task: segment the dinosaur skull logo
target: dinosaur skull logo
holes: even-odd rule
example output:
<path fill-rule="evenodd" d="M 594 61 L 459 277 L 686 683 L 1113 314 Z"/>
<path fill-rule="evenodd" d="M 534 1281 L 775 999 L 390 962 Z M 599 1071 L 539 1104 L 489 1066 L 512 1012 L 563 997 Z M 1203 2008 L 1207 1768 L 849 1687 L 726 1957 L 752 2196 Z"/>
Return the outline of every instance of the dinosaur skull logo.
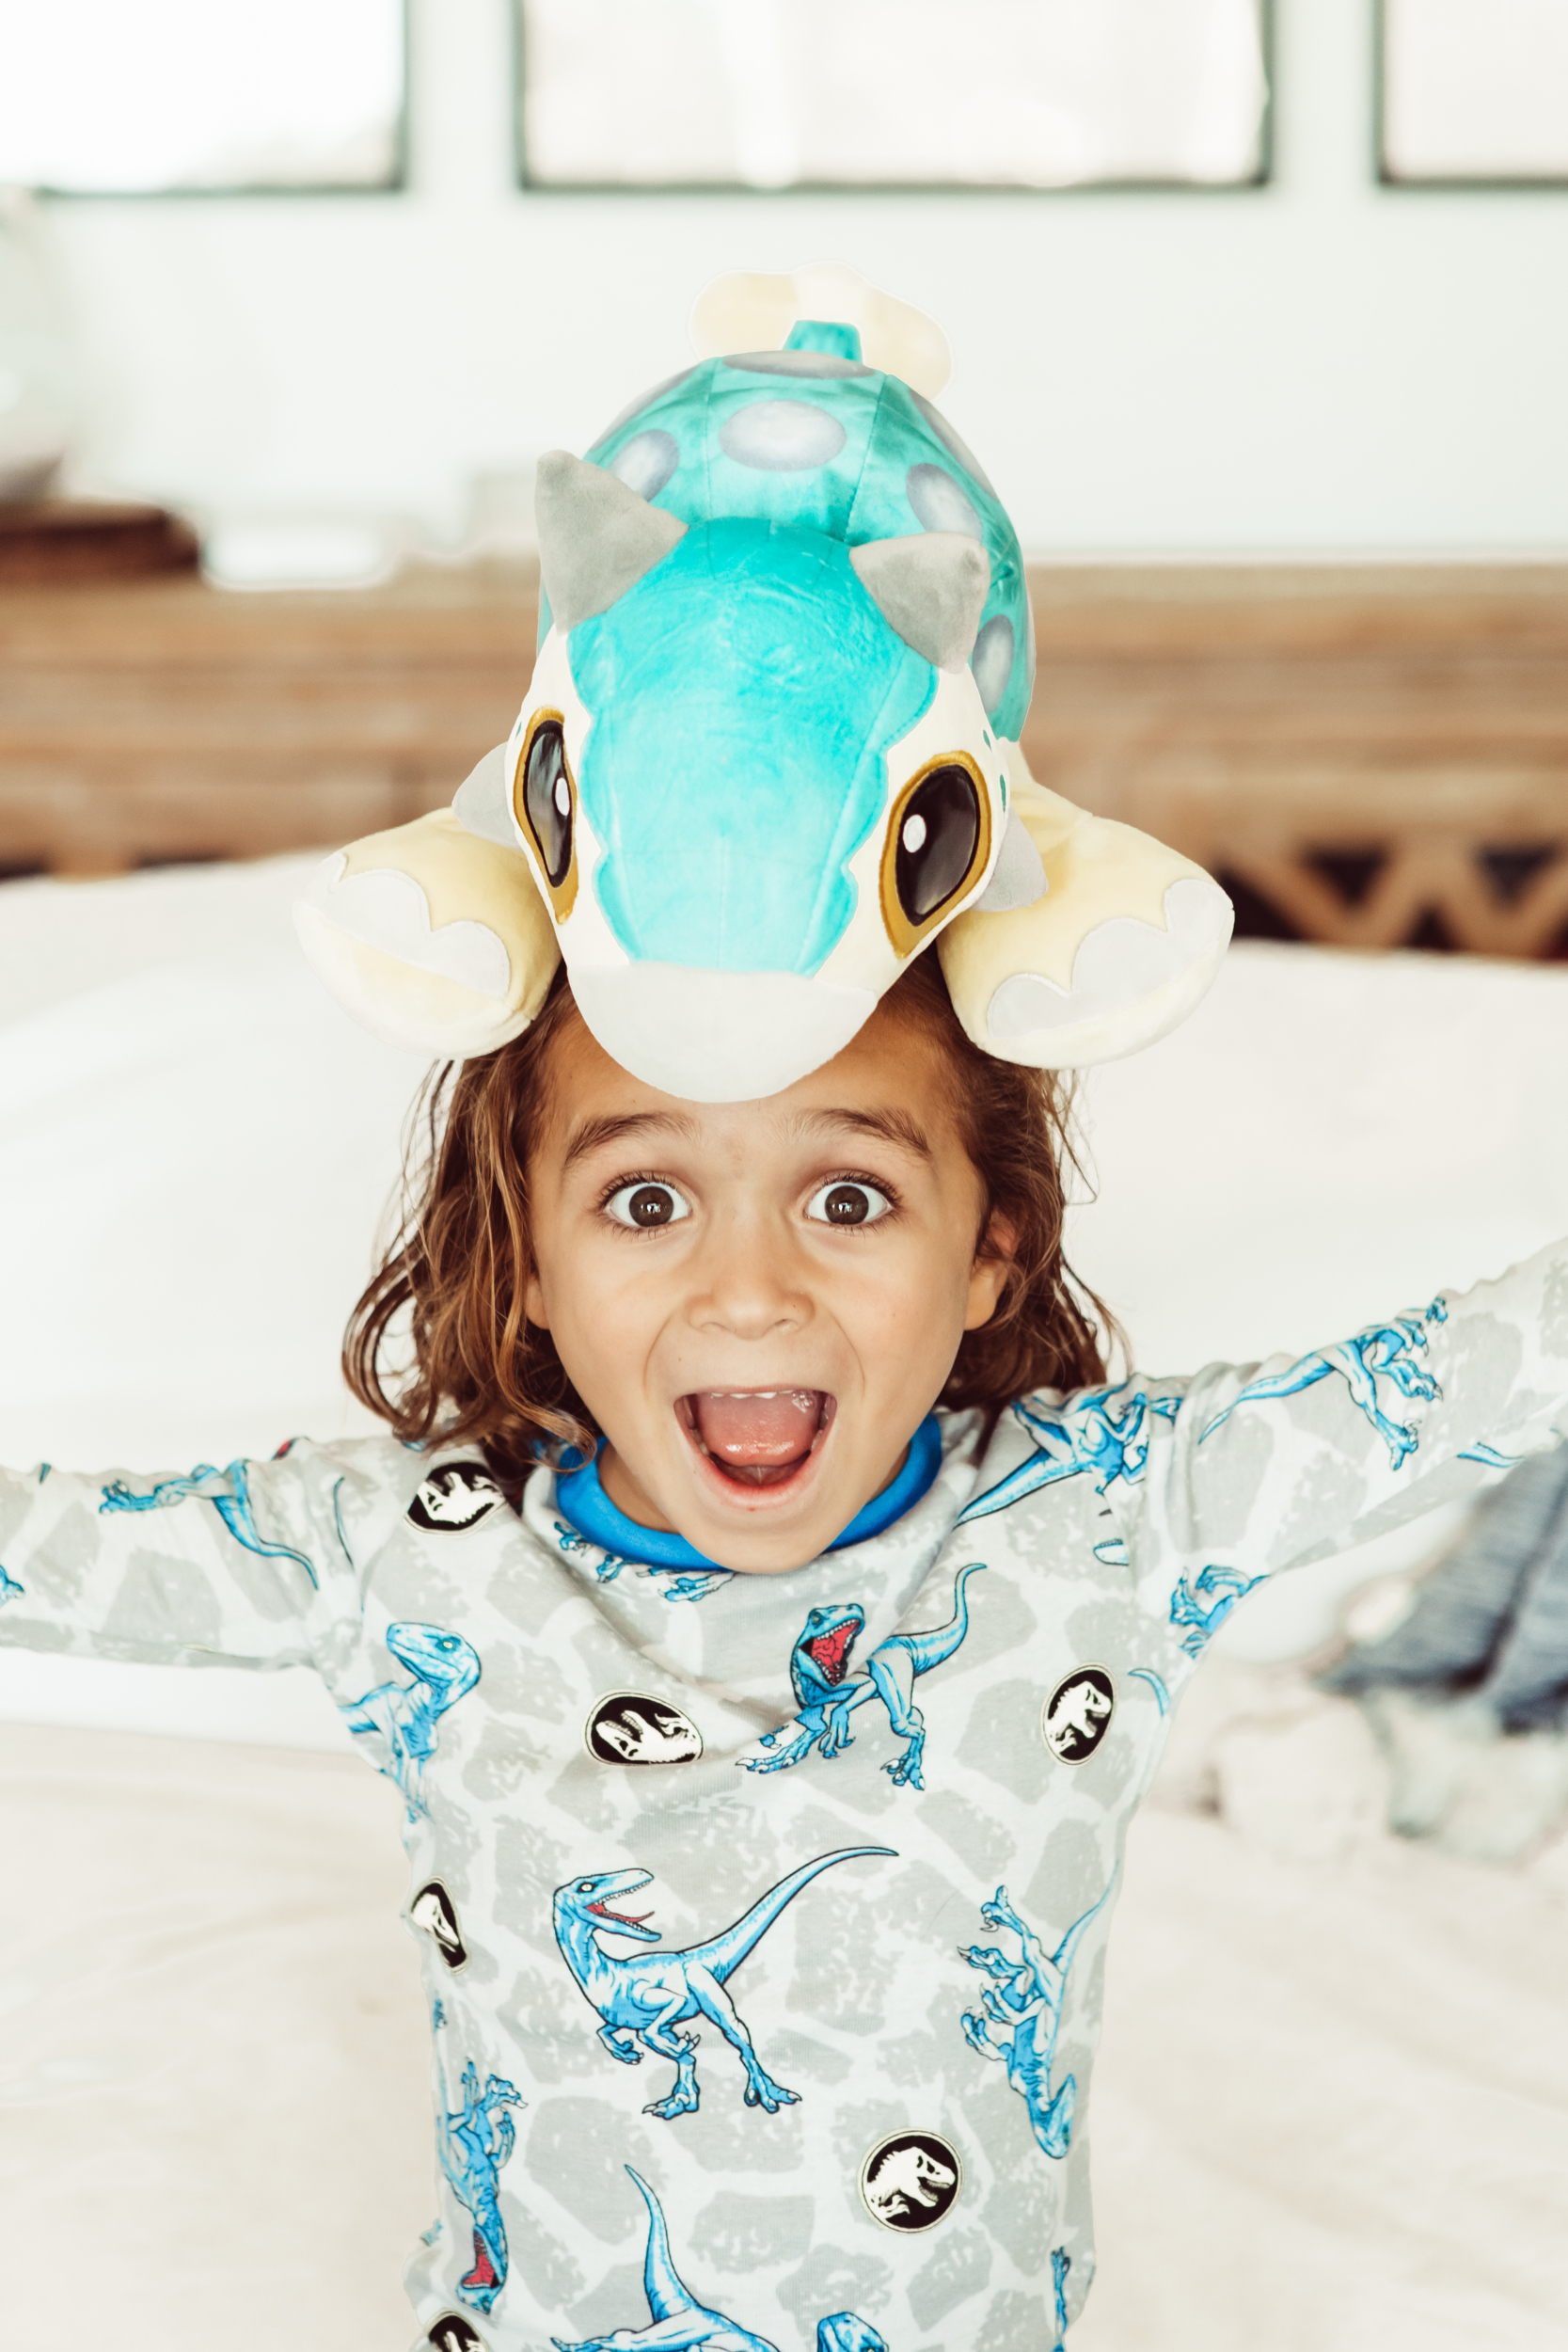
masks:
<path fill-rule="evenodd" d="M 1057 1684 L 1042 1709 L 1041 1737 L 1050 1754 L 1064 1764 L 1076 1765 L 1085 1762 L 1100 1747 L 1110 1726 L 1116 1705 L 1115 1686 L 1109 1672 L 1101 1665 L 1086 1665 L 1075 1669 Z"/>
<path fill-rule="evenodd" d="M 412 1525 L 424 1533 L 465 1533 L 480 1525 L 505 1505 L 505 1497 L 486 1466 L 478 1459 L 444 1463 L 433 1470 L 417 1489 L 405 1515 Z"/>
<path fill-rule="evenodd" d="M 420 1887 L 410 1904 L 408 1915 L 413 1924 L 430 1933 L 447 1967 L 454 1972 L 467 1964 L 468 1954 L 463 1941 L 456 1910 L 445 1886 L 436 1879 Z"/>
<path fill-rule="evenodd" d="M 434 2322 L 427 2332 L 426 2342 L 432 2352 L 486 2352 L 483 2339 L 467 2319 L 458 2313 L 450 2312 L 443 2314 Z"/>
<path fill-rule="evenodd" d="M 872 2217 L 884 2227 L 902 2233 L 924 2233 L 941 2223 L 957 2201 L 962 2186 L 962 2164 L 957 2150 L 945 2138 L 927 2131 L 905 2131 L 881 2139 L 865 2157 L 860 2175 L 861 2197 Z"/>
<path fill-rule="evenodd" d="M 612 1765 L 634 1766 L 677 1764 L 699 1759 L 705 1748 L 701 1733 L 688 1716 L 668 1702 L 636 1692 L 616 1692 L 602 1698 L 594 1706 L 584 1727 L 584 1740 L 590 1754 L 597 1761 Z"/>

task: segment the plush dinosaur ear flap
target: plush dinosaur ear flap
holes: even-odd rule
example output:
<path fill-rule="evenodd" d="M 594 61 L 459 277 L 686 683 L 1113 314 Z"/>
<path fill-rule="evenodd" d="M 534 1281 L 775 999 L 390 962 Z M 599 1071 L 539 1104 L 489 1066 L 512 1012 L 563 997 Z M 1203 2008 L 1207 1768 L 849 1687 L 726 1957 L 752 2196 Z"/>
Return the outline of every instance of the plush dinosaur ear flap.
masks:
<path fill-rule="evenodd" d="M 492 1051 L 521 1032 L 541 1008 L 560 958 L 555 932 L 525 850 L 470 832 L 451 809 L 442 809 L 394 830 L 366 837 L 324 861 L 294 905 L 295 924 L 309 961 L 347 1010 L 386 1041 L 420 1054 L 458 1057 Z M 505 763 L 504 746 L 488 755 L 468 783 L 475 787 Z"/>
<path fill-rule="evenodd" d="M 973 538 L 958 532 L 936 532 L 864 543 L 849 550 L 849 561 L 859 580 L 897 636 L 939 670 L 957 671 L 967 662 L 973 651 L 990 581 L 990 564 L 986 550 Z"/>
<path fill-rule="evenodd" d="M 1233 913 L 1227 896 L 1201 868 L 1135 829 L 1089 815 L 1034 783 L 1017 749 L 1008 749 L 1006 769 L 1013 781 L 1008 834 L 1020 825 L 1037 856 L 1037 877 L 1022 843 L 1015 844 L 1019 883 L 1029 866 L 1028 888 L 990 886 L 980 902 L 954 919 L 936 943 L 950 996 L 964 1031 L 980 1049 L 1007 1061 L 1040 1068 L 1080 1067 L 1130 1055 L 1165 1035 L 1192 1011 L 1215 977 L 1232 930 Z"/>
<path fill-rule="evenodd" d="M 610 608 L 672 550 L 688 528 L 671 514 L 650 505 L 613 474 L 558 450 L 540 458 L 536 475 L 535 507 L 542 580 L 554 624 L 563 632 Z"/>

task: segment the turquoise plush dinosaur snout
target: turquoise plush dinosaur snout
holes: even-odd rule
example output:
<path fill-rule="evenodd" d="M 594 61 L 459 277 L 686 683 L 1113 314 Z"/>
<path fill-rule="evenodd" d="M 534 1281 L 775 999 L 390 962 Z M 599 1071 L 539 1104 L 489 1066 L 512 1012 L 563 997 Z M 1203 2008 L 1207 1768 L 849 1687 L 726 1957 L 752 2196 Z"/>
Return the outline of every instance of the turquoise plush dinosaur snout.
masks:
<path fill-rule="evenodd" d="M 913 726 L 933 697 L 933 668 L 895 633 L 857 579 L 845 544 L 813 529 L 727 518 L 697 526 L 626 596 L 570 632 L 572 681 L 593 718 L 578 780 L 584 813 L 602 851 L 591 883 L 612 932 L 633 960 L 720 971 L 815 974 L 851 924 L 858 896 L 846 866 L 888 808 L 887 750 Z"/>

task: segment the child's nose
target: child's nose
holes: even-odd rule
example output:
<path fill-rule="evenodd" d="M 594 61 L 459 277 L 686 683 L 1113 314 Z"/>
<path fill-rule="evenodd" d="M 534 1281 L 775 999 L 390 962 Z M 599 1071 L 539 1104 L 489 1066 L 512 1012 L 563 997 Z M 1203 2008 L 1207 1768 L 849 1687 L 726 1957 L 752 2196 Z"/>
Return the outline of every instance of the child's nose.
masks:
<path fill-rule="evenodd" d="M 800 1329 L 811 1318 L 812 1307 L 800 1258 L 787 1236 L 759 1220 L 725 1220 L 709 1234 L 688 1313 L 697 1328 L 721 1329 L 749 1341 Z"/>

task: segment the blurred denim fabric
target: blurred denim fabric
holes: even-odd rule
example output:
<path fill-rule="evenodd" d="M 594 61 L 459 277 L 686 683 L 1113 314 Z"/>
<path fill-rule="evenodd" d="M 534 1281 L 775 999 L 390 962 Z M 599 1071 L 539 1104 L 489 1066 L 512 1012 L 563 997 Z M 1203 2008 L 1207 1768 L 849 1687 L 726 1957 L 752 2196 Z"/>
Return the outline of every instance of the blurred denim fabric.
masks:
<path fill-rule="evenodd" d="M 1523 1732 L 1568 1726 L 1568 1449 L 1567 1445 L 1524 1460 L 1484 1499 L 1457 1544 L 1419 1586 L 1413 1610 L 1385 1636 L 1357 1645 L 1321 1677 L 1321 1687 L 1339 1694 L 1360 1696 L 1380 1689 L 1418 1690 L 1430 1697 L 1465 1696 L 1472 1712 L 1482 1706 L 1503 1732 Z"/>

